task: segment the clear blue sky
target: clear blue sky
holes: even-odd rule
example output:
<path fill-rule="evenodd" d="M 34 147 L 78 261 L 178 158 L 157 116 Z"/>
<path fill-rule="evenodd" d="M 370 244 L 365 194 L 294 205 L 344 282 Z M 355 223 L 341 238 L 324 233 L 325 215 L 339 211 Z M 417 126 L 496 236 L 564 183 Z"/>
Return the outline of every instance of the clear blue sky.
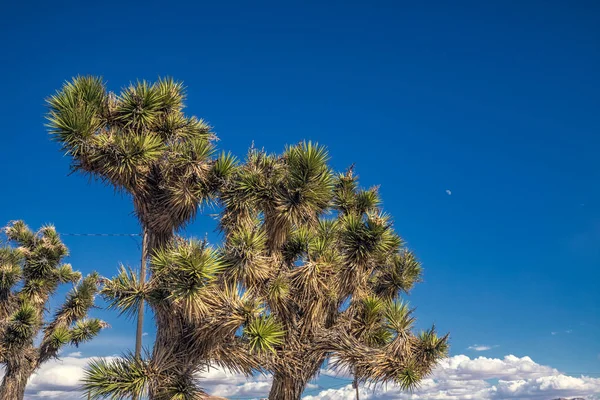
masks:
<path fill-rule="evenodd" d="M 138 232 L 130 201 L 79 175 L 67 176 L 69 162 L 50 141 L 44 127 L 44 98 L 77 73 L 102 75 L 114 91 L 134 80 L 169 75 L 187 83 L 189 112 L 209 120 L 220 137 L 219 147 L 242 157 L 251 143 L 277 153 L 287 144 L 310 138 L 328 146 L 335 168 L 342 169 L 354 162 L 365 186 L 380 184 L 385 207 L 395 218 L 397 229 L 424 262 L 425 280 L 410 297 L 422 325 L 433 323 L 452 334 L 452 354 L 497 357 L 512 353 L 567 372 L 600 372 L 600 292 L 598 288 L 600 277 L 600 6 L 594 1 L 453 2 L 213 2 L 13 2 L 3 5 L 1 33 L 0 160 L 1 170 L 0 223 L 22 218 L 33 227 L 51 221 L 62 232 Z M 119 261 L 136 264 L 139 252 L 133 238 L 66 238 L 75 268 L 112 275 Z M 132 322 L 101 312 L 114 325 L 88 351 L 111 354 L 131 345 Z M 203 215 L 187 231 L 200 237 L 213 230 L 214 221 Z M 498 347 L 477 354 L 466 348 L 476 343 Z"/>

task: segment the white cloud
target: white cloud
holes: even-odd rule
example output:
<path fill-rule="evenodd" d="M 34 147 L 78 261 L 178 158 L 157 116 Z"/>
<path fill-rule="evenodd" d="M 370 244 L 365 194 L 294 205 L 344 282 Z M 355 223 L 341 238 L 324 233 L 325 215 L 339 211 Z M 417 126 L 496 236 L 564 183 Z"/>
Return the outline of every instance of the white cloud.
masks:
<path fill-rule="evenodd" d="M 444 359 L 429 378 L 422 380 L 420 387 L 411 393 L 403 392 L 393 385 L 370 387 L 361 387 L 361 399 L 402 400 L 465 400 L 471 399 L 492 400 L 545 400 L 563 397 L 582 397 L 588 399 L 600 399 L 600 378 L 566 376 L 553 368 L 535 363 L 530 357 L 506 356 L 502 359 L 481 357 L 471 359 L 463 354 Z M 339 389 L 329 389 L 312 396 L 306 396 L 303 400 L 332 400 L 353 399 L 353 390 L 350 384 Z M 489 382 L 497 379 L 497 383 Z"/>
<path fill-rule="evenodd" d="M 144 337 L 149 335 L 148 332 L 143 332 L 142 336 Z"/>
<path fill-rule="evenodd" d="M 80 357 L 82 356 L 82 352 L 78 351 L 76 352 L 69 353 L 68 352 L 67 357 Z"/>
<path fill-rule="evenodd" d="M 423 380 L 420 387 L 412 393 L 403 392 L 393 385 L 360 388 L 361 399 L 404 400 L 466 400 L 470 399 L 493 400 L 545 400 L 563 397 L 581 397 L 591 400 L 600 400 L 600 378 L 567 376 L 551 367 L 538 364 L 529 357 L 518 357 L 511 355 L 500 358 L 477 357 L 471 358 L 465 355 L 458 355 L 442 360 L 431 376 Z M 26 400 L 48 399 L 73 400 L 82 398 L 78 389 L 80 380 L 83 376 L 83 369 L 91 358 L 86 358 L 67 356 L 59 360 L 53 360 L 43 365 L 29 381 L 26 393 Z M 259 375 L 246 379 L 243 375 L 235 374 L 219 368 L 212 368 L 200 377 L 200 383 L 208 392 L 217 396 L 253 398 L 259 399 L 268 395 L 272 379 L 270 375 Z M 317 394 L 305 396 L 303 400 L 335 400 L 352 399 L 355 393 L 350 384 L 345 385 L 331 389 L 324 389 Z M 333 375 L 335 371 L 321 370 L 322 374 Z M 318 386 L 311 383 L 310 393 L 314 393 Z M 348 373 L 340 372 L 337 377 L 348 377 Z"/>
<path fill-rule="evenodd" d="M 469 350 L 480 351 L 486 351 L 491 349 L 497 346 L 481 345 L 474 344 L 474 345 L 468 347 Z"/>
<path fill-rule="evenodd" d="M 445 191 L 447 195 L 452 195 L 452 191 L 448 189 L 446 190 Z"/>

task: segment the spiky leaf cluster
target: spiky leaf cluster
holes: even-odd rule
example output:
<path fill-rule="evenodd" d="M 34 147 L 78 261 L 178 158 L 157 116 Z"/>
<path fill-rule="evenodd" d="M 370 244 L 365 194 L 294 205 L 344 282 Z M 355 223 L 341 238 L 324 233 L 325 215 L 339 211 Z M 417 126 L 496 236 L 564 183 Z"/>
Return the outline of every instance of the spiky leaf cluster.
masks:
<path fill-rule="evenodd" d="M 204 120 L 184 114 L 185 89 L 182 83 L 168 78 L 159 80 L 154 83 L 139 81 L 130 85 L 117 94 L 108 91 L 101 78 L 89 76 L 79 76 L 64 84 L 62 88 L 47 100 L 49 110 L 47 115 L 49 131 L 52 136 L 72 158 L 72 168 L 88 174 L 132 195 L 137 215 L 144 226 L 152 233 L 150 246 L 168 241 L 174 231 L 189 222 L 196 214 L 199 206 L 211 198 L 235 165 L 234 157 L 226 154 L 216 155 L 213 143 L 216 138 L 209 125 Z"/>
<path fill-rule="evenodd" d="M 421 276 L 420 263 L 394 230 L 391 217 L 382 211 L 377 188 L 361 189 L 351 169 L 342 174 L 334 175 L 328 165 L 328 155 L 323 147 L 306 142 L 288 148 L 280 157 L 251 148 L 245 163 L 235 173 L 220 196 L 224 208 L 220 225 L 226 236 L 225 257 L 228 262 L 224 271 L 245 284 L 250 292 L 266 304 L 274 317 L 285 325 L 285 343 L 276 347 L 277 355 L 269 366 L 277 379 L 302 382 L 304 386 L 327 358 L 335 360 L 334 365 L 355 370 L 357 379 L 379 381 L 394 380 L 409 389 L 428 373 L 446 350 L 447 336 L 437 337 L 432 329 L 419 337 L 412 332 L 414 320 L 411 309 L 400 298 L 401 293 L 408 293 Z M 276 382 L 270 398 L 292 399 L 299 395 L 294 385 L 281 385 Z M 358 345 L 351 355 L 349 343 Z"/>
<path fill-rule="evenodd" d="M 100 361 L 93 363 L 86 372 L 85 386 L 93 398 L 120 398 L 149 395 L 155 399 L 197 399 L 204 394 L 193 374 L 205 371 L 209 365 L 220 365 L 234 371 L 249 373 L 261 369 L 263 364 L 283 341 L 284 332 L 280 323 L 266 312 L 263 304 L 238 284 L 238 280 L 225 273 L 226 268 L 231 268 L 231 258 L 225 257 L 222 251 L 211 247 L 204 241 L 178 239 L 174 243 L 155 252 L 150 261 L 151 274 L 148 281 L 141 285 L 134 271 L 122 267 L 119 274 L 112 279 L 105 281 L 102 293 L 111 307 L 127 315 L 133 315 L 137 309 L 139 302 L 143 300 L 152 308 L 158 329 L 154 350 L 142 360 L 127 356 L 112 362 Z"/>

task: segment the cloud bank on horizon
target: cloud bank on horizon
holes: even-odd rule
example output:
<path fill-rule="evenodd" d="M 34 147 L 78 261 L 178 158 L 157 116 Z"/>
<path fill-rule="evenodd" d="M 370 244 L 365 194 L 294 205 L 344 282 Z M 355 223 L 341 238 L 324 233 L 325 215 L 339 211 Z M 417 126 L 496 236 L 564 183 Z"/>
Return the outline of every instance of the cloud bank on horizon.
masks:
<path fill-rule="evenodd" d="M 470 399 L 493 400 L 505 399 L 534 400 L 547 400 L 562 397 L 582 397 L 589 400 L 600 400 L 600 379 L 586 376 L 575 377 L 566 375 L 551 367 L 536 363 L 529 356 L 519 357 L 510 354 L 502 358 L 489 358 L 483 357 L 471 358 L 465 355 L 458 355 L 443 359 L 431 376 L 423 380 L 421 386 L 412 393 L 403 392 L 393 385 L 372 387 L 364 386 L 360 387 L 361 399 L 404 400 L 466 400 Z M 43 399 L 80 400 L 82 395 L 79 384 L 85 366 L 91 358 L 82 357 L 75 352 L 61 359 L 51 361 L 41 367 L 29 380 L 26 392 L 26 400 Z M 259 399 L 267 396 L 271 383 L 271 377 L 262 375 L 246 378 L 238 374 L 233 374 L 218 368 L 213 368 L 202 376 L 201 384 L 209 393 L 219 396 L 249 399 Z M 350 382 L 345 385 L 343 381 L 334 388 L 328 388 L 320 379 L 310 384 L 303 399 L 308 400 L 334 400 L 353 399 L 355 393 Z M 323 369 L 322 375 L 335 375 L 335 371 Z M 344 379 L 349 377 L 339 372 L 336 377 Z"/>

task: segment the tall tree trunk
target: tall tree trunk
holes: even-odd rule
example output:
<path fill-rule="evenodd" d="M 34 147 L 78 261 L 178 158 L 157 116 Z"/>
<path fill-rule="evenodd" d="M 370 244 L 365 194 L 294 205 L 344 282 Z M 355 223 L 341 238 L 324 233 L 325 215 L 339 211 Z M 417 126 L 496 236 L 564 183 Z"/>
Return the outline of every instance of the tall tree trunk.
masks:
<path fill-rule="evenodd" d="M 136 336 L 135 349 L 135 357 L 141 360 L 141 355 L 143 335 L 144 310 L 145 306 L 144 301 L 142 300 L 139 305 L 138 309 L 137 318 Z M 142 242 L 140 275 L 139 280 L 141 285 L 145 284 L 146 276 L 146 267 L 148 255 L 148 234 L 146 229 L 144 226 L 143 231 Z M 136 400 L 140 397 L 138 395 L 134 395 L 132 400 Z"/>
<path fill-rule="evenodd" d="M 0 390 L 0 400 L 23 400 L 27 381 L 32 372 L 31 369 L 26 366 L 7 366 Z"/>
<path fill-rule="evenodd" d="M 135 347 L 135 354 L 136 358 L 141 358 L 141 354 L 143 333 L 144 309 L 144 303 L 142 300 L 139 305 L 137 316 L 136 340 Z M 140 275 L 139 279 L 142 286 L 145 282 L 146 278 L 146 266 L 148 255 L 148 250 L 147 246 L 148 242 L 148 234 L 146 228 L 143 228 L 143 237 L 141 253 L 141 262 Z"/>

